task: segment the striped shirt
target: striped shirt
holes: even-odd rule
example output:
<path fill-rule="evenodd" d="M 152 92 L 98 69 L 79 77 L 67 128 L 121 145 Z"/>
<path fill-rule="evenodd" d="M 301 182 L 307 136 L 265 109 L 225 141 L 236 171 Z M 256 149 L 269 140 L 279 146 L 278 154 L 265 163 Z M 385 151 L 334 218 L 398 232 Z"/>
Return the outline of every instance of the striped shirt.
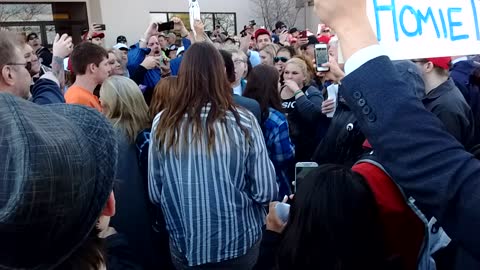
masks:
<path fill-rule="evenodd" d="M 214 124 L 215 136 L 215 146 L 209 151 L 205 131 L 202 140 L 192 143 L 192 127 L 190 126 L 187 132 L 180 130 L 177 155 L 172 149 L 167 152 L 163 144 L 158 148 L 159 143 L 154 136 L 161 113 L 154 120 L 152 131 L 152 140 L 149 151 L 149 192 L 151 201 L 162 208 L 172 244 L 187 260 L 190 266 L 194 266 L 228 260 L 242 256 L 261 238 L 261 228 L 265 220 L 264 205 L 277 198 L 277 188 L 275 170 L 269 158 L 261 129 L 252 113 L 239 108 L 240 123 L 250 132 L 249 141 L 236 122 L 232 113 L 228 111 L 224 123 L 219 121 Z M 201 115 L 205 127 L 209 107 L 205 106 Z M 182 139 L 187 137 L 187 143 Z"/>

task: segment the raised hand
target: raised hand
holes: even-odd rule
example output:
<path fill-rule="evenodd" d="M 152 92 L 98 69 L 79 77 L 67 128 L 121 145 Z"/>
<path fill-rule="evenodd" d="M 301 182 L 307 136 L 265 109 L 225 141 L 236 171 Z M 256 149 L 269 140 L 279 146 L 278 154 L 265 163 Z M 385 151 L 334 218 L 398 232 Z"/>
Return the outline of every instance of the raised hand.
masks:
<path fill-rule="evenodd" d="M 70 55 L 73 50 L 73 48 L 72 37 L 71 37 L 64 33 L 61 37 L 59 34 L 56 34 L 53 45 L 53 56 L 56 56 L 61 58 L 65 58 Z"/>
<path fill-rule="evenodd" d="M 148 70 L 153 69 L 160 66 L 160 57 L 150 56 L 146 56 L 144 60 L 141 64 L 141 66 L 145 67 Z"/>

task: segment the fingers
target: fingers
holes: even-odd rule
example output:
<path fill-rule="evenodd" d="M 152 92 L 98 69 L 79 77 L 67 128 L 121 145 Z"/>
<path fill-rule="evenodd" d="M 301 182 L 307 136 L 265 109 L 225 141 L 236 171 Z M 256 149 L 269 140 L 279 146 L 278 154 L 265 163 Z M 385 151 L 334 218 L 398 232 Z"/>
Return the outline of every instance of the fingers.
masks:
<path fill-rule="evenodd" d="M 58 33 L 57 33 L 54 40 L 54 43 L 57 43 L 59 41 L 60 37 Z"/>
<path fill-rule="evenodd" d="M 275 213 L 276 216 L 276 212 L 275 207 L 279 202 L 275 201 L 274 202 L 270 202 L 269 205 L 269 213 Z"/>
<path fill-rule="evenodd" d="M 286 203 L 288 201 L 288 197 L 289 196 L 285 195 L 282 201 L 284 203 Z"/>

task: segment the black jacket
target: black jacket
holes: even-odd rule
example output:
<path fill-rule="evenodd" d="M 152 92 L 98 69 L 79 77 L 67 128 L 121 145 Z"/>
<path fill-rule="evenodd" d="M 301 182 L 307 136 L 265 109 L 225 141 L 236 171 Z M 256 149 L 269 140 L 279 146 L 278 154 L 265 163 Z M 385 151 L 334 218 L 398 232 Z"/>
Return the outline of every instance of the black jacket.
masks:
<path fill-rule="evenodd" d="M 130 248 L 129 249 L 128 241 L 123 234 L 116 233 L 110 236 L 105 239 L 107 260 L 107 270 L 138 270 L 143 269 L 138 263 L 136 257 Z"/>
<path fill-rule="evenodd" d="M 452 135 L 468 150 L 476 144 L 475 140 L 474 117 L 472 112 L 459 89 L 455 85 L 451 78 L 444 83 L 434 89 L 423 98 L 422 101 L 426 109 L 434 114 L 442 121 L 448 132 Z"/>
<path fill-rule="evenodd" d="M 49 49 L 44 47 L 40 47 L 36 52 L 37 55 L 41 64 L 46 66 L 51 67 L 51 64 L 53 56 Z"/>
<path fill-rule="evenodd" d="M 236 105 L 243 107 L 249 111 L 253 113 L 260 125 L 262 123 L 261 119 L 261 115 L 260 106 L 258 102 L 256 100 L 236 95 L 233 95 L 233 99 Z"/>

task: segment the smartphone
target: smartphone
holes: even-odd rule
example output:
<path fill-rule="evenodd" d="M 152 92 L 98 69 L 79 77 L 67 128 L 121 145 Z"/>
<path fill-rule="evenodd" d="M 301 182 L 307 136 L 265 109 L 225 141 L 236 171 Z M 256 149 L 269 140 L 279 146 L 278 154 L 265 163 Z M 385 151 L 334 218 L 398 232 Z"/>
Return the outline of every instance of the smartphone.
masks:
<path fill-rule="evenodd" d="M 158 24 L 157 31 L 160 32 L 166 31 L 174 29 L 174 23 L 173 21 L 169 21 L 169 22 Z"/>
<path fill-rule="evenodd" d="M 301 184 L 303 180 L 308 174 L 310 172 L 317 167 L 318 167 L 318 164 L 315 162 L 297 162 L 295 166 L 295 193 Z"/>
<path fill-rule="evenodd" d="M 100 29 L 98 30 L 105 31 L 106 29 L 106 25 L 104 24 L 95 24 L 94 27 Z"/>
<path fill-rule="evenodd" d="M 316 44 L 315 47 L 315 54 L 316 70 L 319 72 L 324 72 L 329 70 L 329 68 L 328 67 L 324 67 L 321 65 L 329 62 L 328 44 Z"/>
<path fill-rule="evenodd" d="M 305 30 L 303 31 L 301 31 L 299 35 L 299 38 L 307 38 L 307 31 Z"/>

